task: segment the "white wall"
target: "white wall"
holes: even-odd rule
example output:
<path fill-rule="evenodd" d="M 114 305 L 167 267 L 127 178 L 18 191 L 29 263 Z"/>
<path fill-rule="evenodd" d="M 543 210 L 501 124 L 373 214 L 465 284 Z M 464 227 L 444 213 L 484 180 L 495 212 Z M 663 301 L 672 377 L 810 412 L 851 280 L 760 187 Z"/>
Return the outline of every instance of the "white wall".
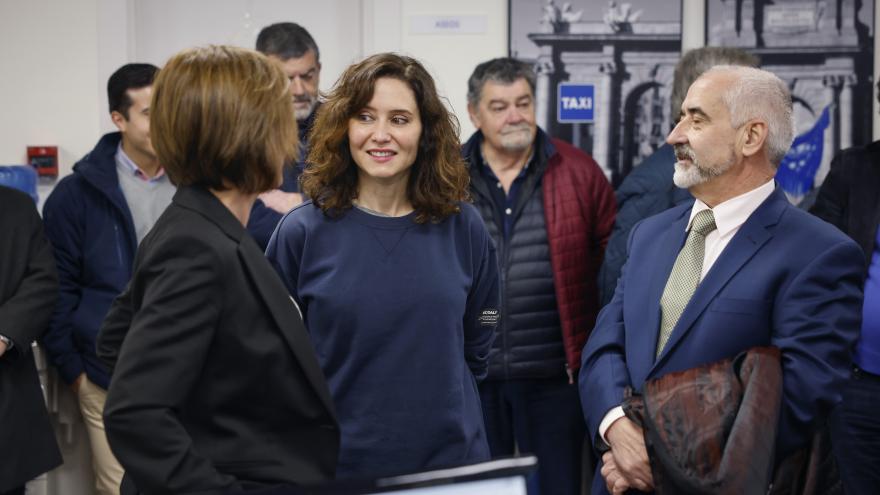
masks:
<path fill-rule="evenodd" d="M 99 133 L 99 115 L 106 104 L 99 101 L 97 88 L 106 83 L 98 78 L 99 52 L 97 48 L 97 0 L 0 0 L 0 107 L 0 164 L 21 164 L 26 162 L 26 145 L 59 145 L 60 163 L 71 164 L 93 146 Z"/>
<path fill-rule="evenodd" d="M 433 75 L 440 95 L 447 98 L 460 123 L 462 140 L 466 140 L 475 130 L 468 117 L 466 96 L 468 78 L 476 65 L 491 58 L 506 56 L 508 51 L 508 40 L 507 0 L 447 0 L 440 2 L 429 0 L 403 0 L 400 51 L 419 59 Z M 414 16 L 426 15 L 447 16 L 454 15 L 486 17 L 486 33 L 449 35 L 417 34 L 412 32 L 411 25 Z"/>
<path fill-rule="evenodd" d="M 26 162 L 26 146 L 42 144 L 59 146 L 60 175 L 68 175 L 73 164 L 94 146 L 101 134 L 114 129 L 107 110 L 106 81 L 117 68 L 127 62 L 148 62 L 160 65 L 174 53 L 186 47 L 214 43 L 225 43 L 253 47 L 260 28 L 273 22 L 293 20 L 306 26 L 314 36 L 322 52 L 322 89 L 329 89 L 345 67 L 362 56 L 361 15 L 362 2 L 347 0 L 222 0 L 0 0 L 0 128 L 0 164 L 20 164 Z"/>
<path fill-rule="evenodd" d="M 171 55 L 187 47 L 211 44 L 230 44 L 254 49 L 258 33 L 265 26 L 276 22 L 293 21 L 305 26 L 315 39 L 321 53 L 322 70 L 321 88 L 328 91 L 343 69 L 361 57 L 361 2 L 349 0 L 323 0 L 319 2 L 306 0 L 136 0 L 135 5 L 135 54 L 140 60 L 161 66 Z"/>
<path fill-rule="evenodd" d="M 461 135 L 464 140 L 475 130 L 467 116 L 466 101 L 467 80 L 474 67 L 480 62 L 507 54 L 507 0 L 448 0 L 441 2 L 430 0 L 364 0 L 363 53 L 367 54 L 389 51 L 396 51 L 418 58 L 435 79 L 439 94 L 448 100 L 449 108 L 455 112 L 461 125 Z M 485 17 L 486 29 L 483 33 L 445 35 L 419 34 L 412 31 L 412 21 L 414 16 L 450 16 L 455 15 Z"/>

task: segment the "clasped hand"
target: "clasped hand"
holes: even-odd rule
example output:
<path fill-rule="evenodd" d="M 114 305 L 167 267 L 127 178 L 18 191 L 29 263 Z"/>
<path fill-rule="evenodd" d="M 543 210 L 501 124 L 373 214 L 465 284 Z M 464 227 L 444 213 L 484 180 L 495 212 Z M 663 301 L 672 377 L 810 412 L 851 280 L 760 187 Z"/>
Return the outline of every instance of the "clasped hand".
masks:
<path fill-rule="evenodd" d="M 603 464 L 601 472 L 609 492 L 615 495 L 624 493 L 630 488 L 648 492 L 654 489 L 653 478 L 642 429 L 627 418 L 623 417 L 614 422 L 604 434 L 612 450 L 603 454 Z"/>

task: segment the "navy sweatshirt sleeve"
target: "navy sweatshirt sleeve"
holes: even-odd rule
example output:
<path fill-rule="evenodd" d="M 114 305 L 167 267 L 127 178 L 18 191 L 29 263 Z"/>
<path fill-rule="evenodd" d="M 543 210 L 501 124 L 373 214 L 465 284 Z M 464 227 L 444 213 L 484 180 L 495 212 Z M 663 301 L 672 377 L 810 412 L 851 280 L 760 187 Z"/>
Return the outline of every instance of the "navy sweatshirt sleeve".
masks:
<path fill-rule="evenodd" d="M 475 281 L 468 297 L 468 303 L 464 321 L 465 337 L 465 355 L 469 366 L 476 379 L 481 382 L 488 374 L 488 357 L 495 335 L 495 331 L 501 316 L 500 309 L 499 276 L 497 257 L 495 246 L 488 235 L 484 235 L 480 242 L 482 254 L 479 265 L 475 271 Z M 475 223 L 475 234 L 479 235 L 480 226 L 485 233 L 487 230 L 479 217 L 479 223 Z"/>

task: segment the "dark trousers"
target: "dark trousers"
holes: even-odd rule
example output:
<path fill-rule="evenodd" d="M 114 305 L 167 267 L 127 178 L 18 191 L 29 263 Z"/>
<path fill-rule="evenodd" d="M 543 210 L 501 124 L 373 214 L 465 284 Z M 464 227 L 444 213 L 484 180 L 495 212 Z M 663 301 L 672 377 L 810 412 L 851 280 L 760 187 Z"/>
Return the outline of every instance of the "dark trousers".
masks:
<path fill-rule="evenodd" d="M 831 414 L 830 425 L 833 452 L 836 459 L 846 495 L 875 494 L 880 493 L 880 376 L 869 374 L 856 368 L 843 393 L 843 400 Z"/>
<path fill-rule="evenodd" d="M 493 457 L 514 455 L 516 449 L 521 454 L 534 454 L 538 459 L 537 481 L 530 484 L 530 494 L 534 495 L 534 485 L 538 486 L 540 495 L 574 495 L 580 493 L 582 470 L 582 451 L 586 428 L 582 414 L 577 385 L 569 385 L 566 378 L 550 379 L 495 381 L 485 381 L 479 386 L 489 446 Z"/>

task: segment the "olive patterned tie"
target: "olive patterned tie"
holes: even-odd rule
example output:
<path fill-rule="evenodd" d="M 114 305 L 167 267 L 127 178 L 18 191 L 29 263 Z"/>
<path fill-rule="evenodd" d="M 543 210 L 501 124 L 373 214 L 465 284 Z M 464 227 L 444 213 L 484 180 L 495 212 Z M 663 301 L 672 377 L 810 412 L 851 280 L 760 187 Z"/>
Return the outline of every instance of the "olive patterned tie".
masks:
<path fill-rule="evenodd" d="M 668 341 L 675 326 L 697 287 L 700 281 L 705 250 L 705 236 L 717 228 L 712 210 L 707 209 L 699 212 L 694 217 L 691 228 L 685 243 L 677 257 L 660 300 L 661 312 L 660 333 L 656 350 L 656 357 L 659 357 Z"/>

